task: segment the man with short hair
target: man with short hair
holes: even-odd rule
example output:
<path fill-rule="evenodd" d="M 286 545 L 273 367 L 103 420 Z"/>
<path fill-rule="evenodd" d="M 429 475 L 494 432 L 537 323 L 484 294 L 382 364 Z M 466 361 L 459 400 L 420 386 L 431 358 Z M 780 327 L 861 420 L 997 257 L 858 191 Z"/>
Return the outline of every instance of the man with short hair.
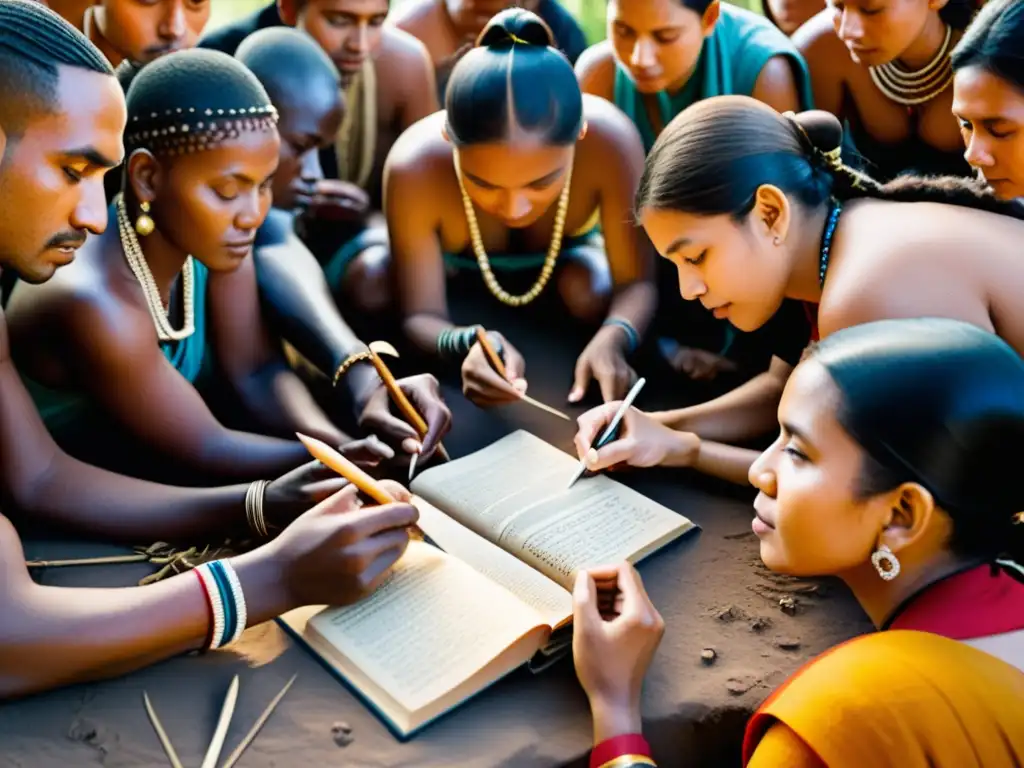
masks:
<path fill-rule="evenodd" d="M 210 16 L 212 0 L 75 0 L 49 0 L 50 6 L 85 34 L 116 68 L 123 60 L 143 65 L 167 53 L 194 47 Z"/>
<path fill-rule="evenodd" d="M 130 479 L 86 465 L 61 452 L 47 432 L 11 361 L 5 318 L 0 309 L 0 501 L 10 518 L 56 531 L 69 531 L 122 542 L 238 540 L 254 536 L 246 526 L 248 501 L 265 506 L 265 522 L 274 529 L 288 528 L 273 542 L 227 561 L 237 574 L 246 602 L 250 626 L 304 604 L 348 604 L 373 591 L 404 550 L 416 511 L 405 504 L 359 509 L 352 489 L 342 490 L 339 479 L 316 482 L 315 463 L 292 472 L 252 495 L 253 486 L 183 489 Z M 25 0 L 0 1 L 0 267 L 30 282 L 42 282 L 71 260 L 89 233 L 100 234 L 107 225 L 107 208 L 102 182 L 104 173 L 121 162 L 126 112 L 123 94 L 109 63 L 85 37 L 43 5 Z M 0 518 L 0 699 L 125 672 L 203 646 L 213 620 L 204 590 L 195 574 L 183 574 L 151 586 L 122 589 L 66 589 L 40 586 L 30 578 L 19 538 L 8 517 Z M 316 498 L 324 502 L 295 519 Z"/>

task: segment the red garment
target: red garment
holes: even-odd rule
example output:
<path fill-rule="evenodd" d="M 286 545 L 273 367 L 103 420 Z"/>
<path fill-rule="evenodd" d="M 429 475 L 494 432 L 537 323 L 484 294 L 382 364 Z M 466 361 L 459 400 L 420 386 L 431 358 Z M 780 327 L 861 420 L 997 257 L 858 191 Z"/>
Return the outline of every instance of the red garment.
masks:
<path fill-rule="evenodd" d="M 883 629 L 908 629 L 931 632 L 956 640 L 968 640 L 1024 630 L 1024 583 L 1011 576 L 1004 568 L 995 569 L 989 565 L 981 565 L 939 581 L 914 597 L 889 620 Z"/>
<path fill-rule="evenodd" d="M 820 340 L 820 336 L 818 326 L 818 305 L 810 302 L 803 302 L 804 307 L 811 329 L 811 341 L 816 342 Z"/>
<path fill-rule="evenodd" d="M 627 734 L 607 739 L 596 746 L 591 753 L 590 760 L 590 768 L 599 768 L 614 759 L 626 755 L 639 755 L 650 758 L 652 754 L 647 741 L 641 734 Z"/>

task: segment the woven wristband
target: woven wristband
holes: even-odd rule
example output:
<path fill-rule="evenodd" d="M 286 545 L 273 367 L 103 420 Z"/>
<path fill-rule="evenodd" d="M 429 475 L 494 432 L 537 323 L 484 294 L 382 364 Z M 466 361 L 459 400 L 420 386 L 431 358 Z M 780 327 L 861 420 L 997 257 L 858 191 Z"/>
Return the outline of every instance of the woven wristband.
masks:
<path fill-rule="evenodd" d="M 206 593 L 211 614 L 211 631 L 208 636 L 207 649 L 212 650 L 226 646 L 238 639 L 246 627 L 247 621 L 246 605 L 240 582 L 232 566 L 226 560 L 215 560 L 196 567 L 195 571 Z"/>

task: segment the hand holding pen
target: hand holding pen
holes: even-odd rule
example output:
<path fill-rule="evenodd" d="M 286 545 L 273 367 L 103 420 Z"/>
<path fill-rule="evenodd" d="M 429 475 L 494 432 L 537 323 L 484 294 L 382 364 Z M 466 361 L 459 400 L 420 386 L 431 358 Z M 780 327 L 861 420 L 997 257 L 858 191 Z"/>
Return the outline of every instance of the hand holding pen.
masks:
<path fill-rule="evenodd" d="M 525 372 L 525 362 L 523 356 L 502 334 L 493 331 L 483 335 L 487 342 L 487 348 L 478 341 L 471 344 L 461 368 L 463 391 L 466 397 L 477 406 L 485 408 L 509 404 L 518 401 L 528 388 Z M 500 363 L 500 367 L 494 365 L 492 358 L 487 352 L 488 347 Z"/>

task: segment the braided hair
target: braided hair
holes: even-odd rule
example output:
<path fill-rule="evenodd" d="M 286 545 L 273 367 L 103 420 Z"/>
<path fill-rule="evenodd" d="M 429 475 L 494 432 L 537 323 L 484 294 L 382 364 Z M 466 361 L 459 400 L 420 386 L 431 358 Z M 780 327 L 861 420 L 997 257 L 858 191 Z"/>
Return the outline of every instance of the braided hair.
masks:
<path fill-rule="evenodd" d="M 211 149 L 248 131 L 276 131 L 277 113 L 264 88 L 250 71 L 231 56 L 214 50 L 192 49 L 165 56 L 145 66 L 132 78 L 127 94 L 128 123 L 125 134 L 125 146 L 128 154 L 142 147 L 156 154 L 178 155 Z"/>
<path fill-rule="evenodd" d="M 53 111 L 56 102 L 60 67 L 72 67 L 104 75 L 113 75 L 112 67 L 98 49 L 82 34 L 58 15 L 41 4 L 27 0 L 3 0 L 0 4 L 0 126 L 10 139 L 19 137 L 35 113 Z"/>
<path fill-rule="evenodd" d="M 795 115 L 782 115 L 761 102 L 746 96 L 719 96 L 700 101 L 674 118 L 660 135 L 647 158 L 636 198 L 636 210 L 645 208 L 675 210 L 709 216 L 727 214 L 740 221 L 754 209 L 758 187 L 772 184 L 809 209 L 825 205 L 830 198 L 845 200 L 865 197 L 896 202 L 934 202 L 968 207 L 1024 219 L 1024 208 L 1012 201 L 999 200 L 980 180 L 963 177 L 927 177 L 905 176 L 883 184 L 844 165 L 839 158 L 844 133 L 838 119 L 828 112 L 810 111 Z"/>

